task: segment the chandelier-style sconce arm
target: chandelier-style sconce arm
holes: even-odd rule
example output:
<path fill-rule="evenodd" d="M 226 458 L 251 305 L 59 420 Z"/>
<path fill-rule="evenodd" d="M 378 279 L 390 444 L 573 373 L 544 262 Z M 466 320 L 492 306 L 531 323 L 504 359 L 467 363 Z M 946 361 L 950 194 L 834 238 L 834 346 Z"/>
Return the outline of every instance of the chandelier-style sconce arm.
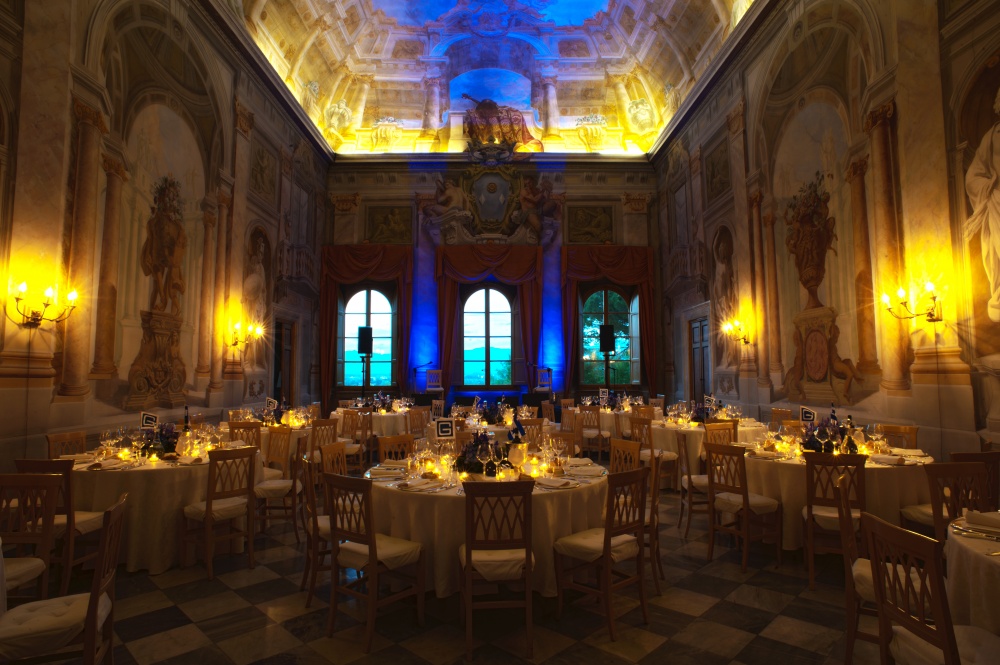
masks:
<path fill-rule="evenodd" d="M 920 317 L 925 318 L 928 323 L 935 323 L 943 320 L 940 302 L 933 283 L 927 281 L 925 288 L 929 302 L 925 308 L 918 308 L 912 309 L 907 299 L 907 292 L 901 287 L 897 290 L 897 302 L 893 304 L 888 294 L 882 293 L 881 300 L 888 313 L 899 320 L 909 320 Z"/>
<path fill-rule="evenodd" d="M 234 349 L 238 349 L 242 353 L 248 344 L 259 339 L 263 336 L 263 327 L 258 324 L 251 324 L 244 330 L 240 321 L 233 325 L 229 346 Z"/>
<path fill-rule="evenodd" d="M 722 331 L 726 336 L 735 341 L 740 341 L 744 345 L 749 345 L 750 343 L 748 336 L 743 329 L 742 323 L 738 320 L 727 321 L 722 327 Z"/>
<path fill-rule="evenodd" d="M 44 292 L 44 296 L 39 302 L 33 302 L 28 295 L 28 286 L 26 282 L 21 282 L 13 292 L 15 308 L 20 317 L 14 318 L 6 307 L 5 314 L 10 320 L 21 328 L 36 329 L 46 322 L 58 323 L 67 319 L 75 309 L 78 296 L 77 290 L 73 289 L 66 295 L 64 302 L 60 302 L 57 290 L 50 285 Z"/>

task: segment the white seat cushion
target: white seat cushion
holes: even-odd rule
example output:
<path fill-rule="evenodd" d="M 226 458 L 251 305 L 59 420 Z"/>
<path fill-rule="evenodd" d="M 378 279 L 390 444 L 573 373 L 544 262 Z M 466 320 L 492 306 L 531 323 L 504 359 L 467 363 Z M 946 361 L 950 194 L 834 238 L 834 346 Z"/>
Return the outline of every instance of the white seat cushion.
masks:
<path fill-rule="evenodd" d="M 362 449 L 362 445 L 358 443 L 345 443 L 345 453 L 347 457 L 354 456 L 360 453 Z"/>
<path fill-rule="evenodd" d="M 667 462 L 678 459 L 678 454 L 668 451 L 660 451 L 660 462 Z M 644 447 L 640 452 L 639 456 L 641 461 L 648 462 L 652 456 L 652 451 Z"/>
<path fill-rule="evenodd" d="M 925 504 L 917 504 L 903 507 L 900 512 L 905 519 L 921 524 L 929 526 L 934 526 L 933 512 L 931 503 Z M 942 505 L 942 516 L 947 519 L 946 509 Z"/>
<path fill-rule="evenodd" d="M 599 429 L 585 428 L 582 431 L 582 437 L 586 439 L 593 439 L 599 437 L 602 433 Z"/>
<path fill-rule="evenodd" d="M 562 555 L 588 562 L 594 561 L 602 556 L 604 543 L 604 528 L 598 527 L 575 533 L 557 540 L 554 544 L 554 549 Z M 639 549 L 638 543 L 635 537 L 627 534 L 622 534 L 611 539 L 611 559 L 616 562 L 633 557 L 638 553 Z"/>
<path fill-rule="evenodd" d="M 266 480 L 254 486 L 254 491 L 256 496 L 261 499 L 282 498 L 289 494 L 293 484 L 292 480 L 277 479 L 275 480 Z M 296 494 L 300 493 L 302 488 L 300 481 L 294 481 Z"/>
<path fill-rule="evenodd" d="M 734 513 L 739 512 L 743 507 L 743 499 L 741 495 L 727 492 L 722 492 L 715 495 L 715 509 L 723 512 Z M 749 507 L 754 513 L 759 515 L 772 513 L 776 511 L 780 505 L 777 500 L 759 494 L 749 493 L 748 495 Z"/>
<path fill-rule="evenodd" d="M 246 502 L 245 497 L 232 497 L 230 498 L 213 501 L 213 519 L 217 521 L 235 518 L 245 514 L 246 510 Z M 199 520 L 204 520 L 206 515 L 206 501 L 195 503 L 184 507 L 184 514 L 188 519 Z"/>
<path fill-rule="evenodd" d="M 501 550 L 474 550 L 472 554 L 472 565 L 475 571 L 488 581 L 499 581 L 517 579 L 521 578 L 525 563 L 525 553 L 523 549 L 505 549 Z M 459 561 L 464 569 L 466 562 L 466 545 L 462 544 L 459 549 Z M 532 568 L 534 565 L 534 554 L 532 553 Z"/>
<path fill-rule="evenodd" d="M 690 476 L 690 485 L 686 474 L 681 477 L 681 484 L 684 489 L 690 489 L 693 485 L 694 490 L 704 493 L 708 493 L 708 476 L 704 474 L 700 475 L 694 475 Z"/>
<path fill-rule="evenodd" d="M 268 467 L 263 467 L 263 482 L 274 480 L 281 479 L 283 475 L 283 473 L 281 469 L 272 468 Z"/>
<path fill-rule="evenodd" d="M 330 515 L 319 515 L 317 518 L 318 531 L 321 537 L 327 541 L 331 540 L 331 534 Z"/>
<path fill-rule="evenodd" d="M 5 585 L 7 590 L 13 590 L 38 578 L 46 569 L 45 562 L 41 559 L 33 557 L 5 557 L 3 561 L 5 570 Z"/>
<path fill-rule="evenodd" d="M 23 658 L 46 653 L 62 648 L 83 632 L 90 594 L 85 593 L 27 603 L 13 608 L 0 617 L 0 657 L 7 659 Z M 112 602 L 105 593 L 98 602 L 98 625 L 104 622 L 112 608 Z"/>
<path fill-rule="evenodd" d="M 74 522 L 75 530 L 80 534 L 86 534 L 98 531 L 103 527 L 103 512 L 83 511 L 74 511 Z M 65 533 L 67 521 L 67 515 L 63 514 L 58 514 L 54 516 L 53 527 L 53 534 L 55 538 L 60 538 Z"/>
<path fill-rule="evenodd" d="M 963 665 L 984 665 L 988 663 L 996 663 L 1000 652 L 1000 637 L 978 627 L 970 626 L 953 626 L 960 659 Z M 909 665 L 944 665 L 943 653 L 904 628 L 893 625 L 890 652 L 897 663 L 905 663 Z"/>
<path fill-rule="evenodd" d="M 852 576 L 857 594 L 864 600 L 873 603 L 877 602 L 875 592 L 870 560 L 866 558 L 858 558 L 854 563 L 852 567 Z M 920 589 L 923 584 L 916 567 L 910 570 L 910 577 L 915 589 Z M 897 564 L 900 576 L 904 572 L 901 565 Z"/>
<path fill-rule="evenodd" d="M 419 559 L 421 547 L 419 543 L 382 534 L 376 534 L 376 547 L 379 561 L 391 570 L 399 568 L 415 562 Z M 368 564 L 369 554 L 368 545 L 349 542 L 341 543 L 337 557 L 338 564 L 342 567 L 360 569 Z"/>
<path fill-rule="evenodd" d="M 840 525 L 838 508 L 830 506 L 813 506 L 813 518 L 818 526 L 823 529 L 833 531 L 839 531 Z M 857 531 L 860 526 L 860 515 L 861 511 L 858 509 L 851 509 L 851 513 L 854 530 Z M 803 519 L 808 519 L 808 507 L 804 506 L 802 510 Z"/>

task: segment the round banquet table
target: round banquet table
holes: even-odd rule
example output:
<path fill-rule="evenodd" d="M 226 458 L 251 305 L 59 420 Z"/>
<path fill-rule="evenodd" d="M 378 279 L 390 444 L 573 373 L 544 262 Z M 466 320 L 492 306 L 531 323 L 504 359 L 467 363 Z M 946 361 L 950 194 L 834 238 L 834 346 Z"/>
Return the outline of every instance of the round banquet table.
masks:
<path fill-rule="evenodd" d="M 392 436 L 406 433 L 408 428 L 407 415 L 405 412 L 395 413 L 382 413 L 372 412 L 372 433 L 377 436 Z M 338 428 L 343 428 L 343 414 L 338 411 L 331 412 L 331 417 L 339 418 Z M 345 436 L 341 430 L 341 436 Z"/>
<path fill-rule="evenodd" d="M 953 624 L 977 626 L 1000 636 L 1000 605 L 995 601 L 1000 593 L 1000 557 L 986 554 L 1000 550 L 1000 542 L 960 536 L 948 529 L 945 550 L 947 561 L 946 589 Z"/>
<path fill-rule="evenodd" d="M 680 426 L 674 423 L 654 422 L 651 428 L 652 448 L 677 453 L 682 441 L 685 446 L 688 460 L 704 459 L 703 443 L 705 435 L 705 429 L 701 424 Z M 737 443 L 752 443 L 765 437 L 767 430 L 767 426 L 757 422 L 740 423 L 737 432 Z M 692 473 L 697 473 L 696 469 L 692 469 Z M 680 474 L 680 469 L 678 464 L 678 474 Z M 679 483 L 674 486 L 679 487 Z"/>
<path fill-rule="evenodd" d="M 600 414 L 600 430 L 610 432 L 611 438 L 620 438 L 617 427 L 616 412 L 601 409 Z M 653 423 L 663 419 L 662 409 L 655 406 Z M 576 407 L 563 409 L 564 412 L 571 412 L 574 417 L 578 416 L 580 410 Z"/>
<path fill-rule="evenodd" d="M 87 470 L 86 465 L 73 471 L 73 503 L 76 510 L 105 511 L 126 491 L 128 496 L 120 558 L 129 572 L 145 570 L 154 575 L 164 572 L 177 563 L 178 547 L 177 538 L 179 514 L 186 505 L 206 500 L 209 470 L 207 456 L 202 464 L 174 466 L 167 462 L 161 461 L 130 469 Z M 259 454 L 254 479 L 259 481 L 262 474 L 262 459 Z"/>
<path fill-rule="evenodd" d="M 776 460 L 746 456 L 747 485 L 750 492 L 763 495 L 780 501 L 782 505 L 783 523 L 783 550 L 793 550 L 801 548 L 804 542 L 802 510 L 806 503 L 806 466 L 803 459 Z M 866 511 L 896 525 L 900 523 L 900 508 L 910 505 L 930 503 L 930 495 L 922 464 L 903 466 L 886 466 L 868 461 L 865 472 Z"/>
<path fill-rule="evenodd" d="M 457 494 L 459 487 L 439 492 L 403 491 L 376 480 L 372 494 L 374 519 L 377 532 L 422 543 L 424 553 L 427 587 L 433 588 L 438 598 L 450 596 L 459 590 L 460 565 L 458 551 L 465 538 L 465 496 Z M 533 589 L 547 597 L 555 597 L 556 591 L 553 545 L 557 539 L 579 531 L 602 526 L 607 484 L 603 478 L 596 478 L 574 489 L 558 490 L 541 490 L 537 486 L 532 496 L 532 545 L 535 561 L 532 579 Z"/>

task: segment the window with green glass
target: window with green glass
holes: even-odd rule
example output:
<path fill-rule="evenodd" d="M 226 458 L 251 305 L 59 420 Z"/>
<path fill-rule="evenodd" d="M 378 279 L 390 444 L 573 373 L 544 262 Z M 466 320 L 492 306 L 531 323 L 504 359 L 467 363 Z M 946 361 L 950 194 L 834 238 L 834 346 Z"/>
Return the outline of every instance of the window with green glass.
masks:
<path fill-rule="evenodd" d="M 345 307 L 340 336 L 343 349 L 340 382 L 343 386 L 362 386 L 363 377 L 367 387 L 387 387 L 393 384 L 393 312 L 391 304 L 386 295 L 376 289 L 367 289 L 356 293 L 349 299 Z M 366 358 L 358 354 L 358 328 L 370 325 L 373 333 L 373 347 L 371 356 Z"/>
<path fill-rule="evenodd" d="M 628 300 L 618 291 L 610 289 L 603 289 L 591 293 L 585 298 L 581 312 L 581 384 L 599 386 L 608 384 L 615 385 L 625 385 L 633 383 L 631 358 L 632 354 L 632 338 L 630 308 Z M 600 325 L 612 325 L 614 329 L 615 352 L 609 355 L 608 375 L 605 371 L 605 355 L 600 350 Z"/>

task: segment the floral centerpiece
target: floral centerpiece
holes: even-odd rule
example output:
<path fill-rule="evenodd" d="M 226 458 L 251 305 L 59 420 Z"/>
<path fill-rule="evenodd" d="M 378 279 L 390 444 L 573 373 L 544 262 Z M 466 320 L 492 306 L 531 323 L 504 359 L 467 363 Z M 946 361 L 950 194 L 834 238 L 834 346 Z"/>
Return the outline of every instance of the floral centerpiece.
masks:
<path fill-rule="evenodd" d="M 165 422 L 159 424 L 154 428 L 148 428 L 143 431 L 143 435 L 144 443 L 142 448 L 146 453 L 162 451 L 164 453 L 170 453 L 175 452 L 180 433 L 176 429 L 174 422 Z"/>
<path fill-rule="evenodd" d="M 802 449 L 806 451 L 830 453 L 837 449 L 837 440 L 839 437 L 839 431 L 837 426 L 831 419 L 827 418 L 817 423 L 807 423 L 805 430 L 805 440 L 802 444 Z M 829 437 L 825 440 L 820 440 L 820 433 L 826 433 Z"/>

